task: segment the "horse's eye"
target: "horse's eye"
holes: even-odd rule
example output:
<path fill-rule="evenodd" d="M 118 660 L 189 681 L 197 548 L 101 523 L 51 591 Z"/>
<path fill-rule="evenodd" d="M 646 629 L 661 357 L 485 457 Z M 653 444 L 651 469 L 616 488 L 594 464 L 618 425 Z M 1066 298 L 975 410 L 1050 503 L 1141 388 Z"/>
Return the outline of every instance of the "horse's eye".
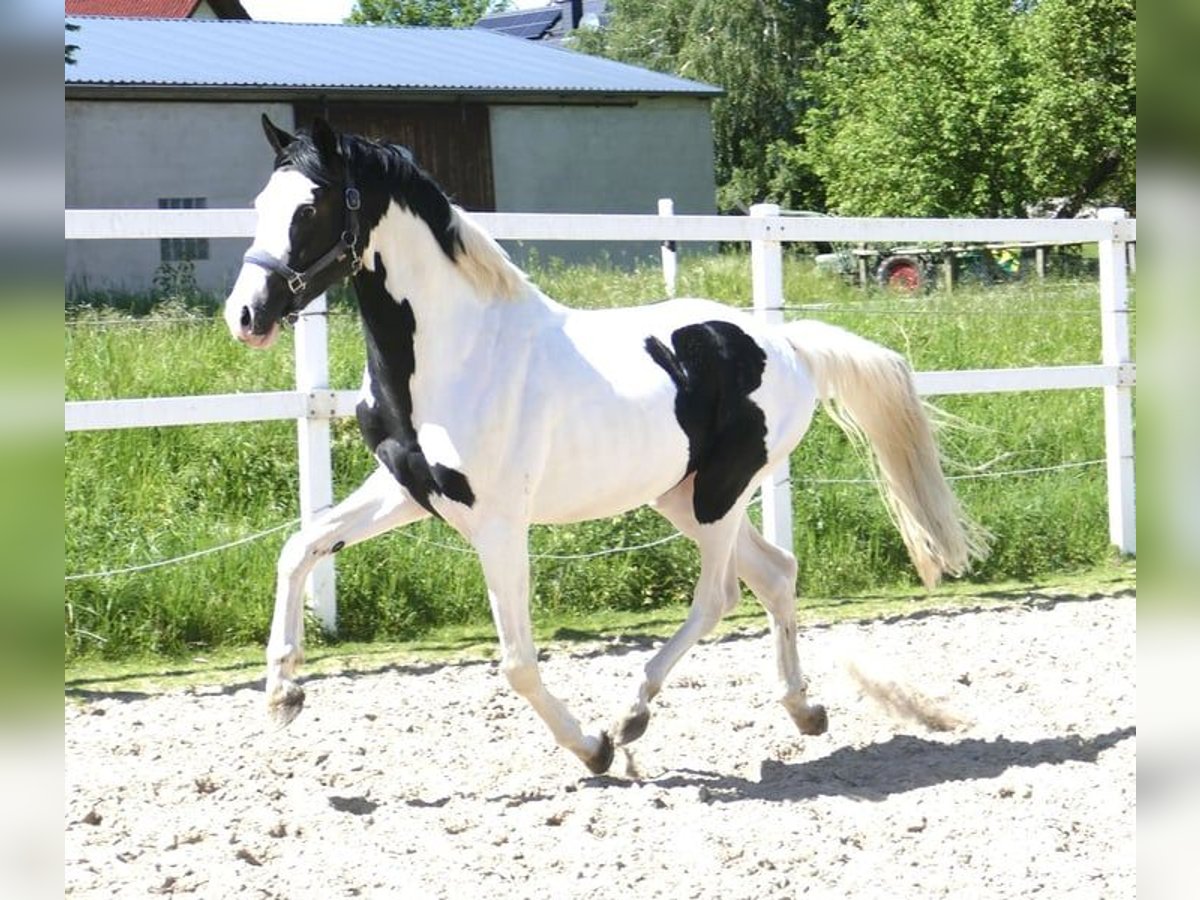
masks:
<path fill-rule="evenodd" d="M 314 217 L 316 213 L 316 208 L 312 205 L 306 204 L 300 208 L 299 213 L 301 219 L 310 219 Z"/>

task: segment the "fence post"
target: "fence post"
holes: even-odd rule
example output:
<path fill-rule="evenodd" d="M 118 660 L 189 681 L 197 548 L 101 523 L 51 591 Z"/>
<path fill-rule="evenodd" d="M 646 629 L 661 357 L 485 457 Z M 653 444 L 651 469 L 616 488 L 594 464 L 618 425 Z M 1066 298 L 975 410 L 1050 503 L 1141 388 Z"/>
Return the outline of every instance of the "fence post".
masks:
<path fill-rule="evenodd" d="M 320 404 L 310 403 L 308 416 L 297 420 L 298 439 L 300 512 L 303 526 L 309 524 L 317 513 L 332 505 L 333 495 L 329 411 Z M 298 320 L 295 329 L 295 365 L 297 390 L 310 393 L 329 391 L 327 302 L 323 293 L 312 301 Z M 337 619 L 334 560 L 331 556 L 317 563 L 306 581 L 305 592 L 309 604 L 325 631 L 331 634 L 336 633 Z"/>
<path fill-rule="evenodd" d="M 663 240 L 661 247 L 661 255 L 663 274 L 667 297 L 676 297 L 677 271 L 677 245 L 674 239 Z M 674 215 L 673 198 L 659 198 L 658 203 L 658 216 L 670 217 Z"/>
<path fill-rule="evenodd" d="M 1105 439 L 1110 541 L 1123 553 L 1136 554 L 1136 523 L 1132 388 L 1126 377 L 1118 375 L 1118 385 L 1104 388 Z M 1131 363 L 1128 312 L 1127 244 L 1120 224 L 1128 217 L 1121 208 L 1104 208 L 1099 211 L 1099 218 L 1112 224 L 1112 236 L 1099 242 L 1099 271 L 1102 337 L 1102 363 L 1107 366 L 1124 367 Z"/>
<path fill-rule="evenodd" d="M 751 240 L 752 291 L 755 313 L 768 324 L 783 323 L 783 259 L 781 241 L 770 238 L 771 226 L 769 220 L 766 224 L 768 237 Z M 776 469 L 769 473 L 762 486 L 762 512 L 763 534 L 767 540 L 790 553 L 793 549 L 791 494 L 789 460 L 784 460 Z M 755 204 L 750 209 L 751 218 L 768 218 L 780 216 L 780 207 L 775 204 Z"/>

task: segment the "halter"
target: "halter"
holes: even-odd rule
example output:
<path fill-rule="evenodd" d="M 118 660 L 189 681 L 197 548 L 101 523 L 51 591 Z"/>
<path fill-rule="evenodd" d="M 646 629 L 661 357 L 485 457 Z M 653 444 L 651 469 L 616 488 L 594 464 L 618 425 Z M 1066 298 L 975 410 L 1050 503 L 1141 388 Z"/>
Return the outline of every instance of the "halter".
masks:
<path fill-rule="evenodd" d="M 292 296 L 291 302 L 282 317 L 293 323 L 304 305 L 311 299 L 302 297 L 314 279 L 327 269 L 347 256 L 351 258 L 350 276 L 357 274 L 361 268 L 362 262 L 356 247 L 359 237 L 359 227 L 358 212 L 361 207 L 361 198 L 348 173 L 344 196 L 346 213 L 345 228 L 335 245 L 302 272 L 296 271 L 279 258 L 266 251 L 250 248 L 243 257 L 243 262 L 253 264 L 279 275 L 283 278 Z"/>

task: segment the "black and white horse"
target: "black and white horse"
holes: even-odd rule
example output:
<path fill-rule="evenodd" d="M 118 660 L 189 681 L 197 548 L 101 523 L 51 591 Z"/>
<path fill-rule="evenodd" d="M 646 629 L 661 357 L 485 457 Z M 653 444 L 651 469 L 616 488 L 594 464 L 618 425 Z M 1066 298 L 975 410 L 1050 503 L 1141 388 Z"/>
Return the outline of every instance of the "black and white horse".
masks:
<path fill-rule="evenodd" d="M 739 578 L 749 586 L 771 617 L 781 701 L 803 734 L 820 734 L 828 727 L 824 708 L 810 702 L 796 647 L 794 557 L 764 540 L 746 515 L 747 503 L 767 472 L 788 459 L 822 400 L 844 430 L 871 445 L 886 499 L 922 580 L 932 587 L 944 573 L 959 574 L 983 551 L 976 530 L 966 521 L 941 472 L 938 450 L 906 362 L 899 355 L 843 330 L 811 321 L 774 326 L 712 301 L 684 298 L 636 308 L 595 311 L 568 310 L 540 292 L 486 233 L 450 201 L 405 149 L 335 132 L 318 119 L 309 135 L 289 135 L 262 118 L 276 156 L 274 173 L 255 201 L 259 224 L 224 313 L 233 335 L 253 348 L 271 346 L 285 320 L 335 283 L 351 278 L 363 321 L 368 356 L 357 420 L 379 467 L 358 489 L 288 539 L 279 559 L 276 603 L 268 649 L 267 699 L 272 716 L 285 725 L 299 712 L 305 695 L 293 679 L 303 651 L 302 581 L 318 559 L 401 525 L 438 515 L 475 548 L 482 564 L 508 682 L 543 719 L 557 741 L 597 773 L 608 770 L 617 746 L 637 739 L 649 724 L 650 704 L 675 664 L 739 599 Z M 611 731 L 587 730 L 542 683 L 531 633 L 527 533 L 532 523 L 565 523 L 610 516 L 649 503 L 699 546 L 701 568 L 690 612 L 682 627 L 648 662 L 637 691 Z"/>

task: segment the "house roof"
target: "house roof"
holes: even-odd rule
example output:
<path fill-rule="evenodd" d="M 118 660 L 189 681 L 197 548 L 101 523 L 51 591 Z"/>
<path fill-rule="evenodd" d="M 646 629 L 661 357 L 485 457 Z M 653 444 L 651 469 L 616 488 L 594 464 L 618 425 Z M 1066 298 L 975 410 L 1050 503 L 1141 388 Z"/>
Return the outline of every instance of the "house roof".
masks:
<path fill-rule="evenodd" d="M 482 16 L 473 27 L 496 31 L 511 36 L 536 41 L 545 40 L 553 44 L 559 43 L 577 27 L 602 27 L 608 20 L 607 0 L 580 0 L 581 19 L 579 23 L 573 23 L 572 0 L 551 0 L 547 5 L 540 7 L 513 9 Z"/>
<path fill-rule="evenodd" d="M 65 0 L 65 12 L 67 16 L 100 16 L 180 19 L 191 17 L 203 0 Z M 224 19 L 250 19 L 249 14 L 238 0 L 208 0 L 209 5 L 218 17 Z"/>
<path fill-rule="evenodd" d="M 313 90 L 355 92 L 383 90 L 422 93 L 533 93 L 608 95 L 688 95 L 706 97 L 720 95 L 721 88 L 478 29 L 415 28 L 184 19 L 71 18 L 82 27 L 70 37 L 79 46 L 74 63 L 66 68 L 66 87 L 185 88 L 190 91 L 250 89 L 280 91 Z"/>
<path fill-rule="evenodd" d="M 485 15 L 478 20 L 473 27 L 493 31 L 510 36 L 531 40 L 539 40 L 546 36 L 550 31 L 563 17 L 562 8 L 555 6 L 528 9 L 518 9 Z"/>

